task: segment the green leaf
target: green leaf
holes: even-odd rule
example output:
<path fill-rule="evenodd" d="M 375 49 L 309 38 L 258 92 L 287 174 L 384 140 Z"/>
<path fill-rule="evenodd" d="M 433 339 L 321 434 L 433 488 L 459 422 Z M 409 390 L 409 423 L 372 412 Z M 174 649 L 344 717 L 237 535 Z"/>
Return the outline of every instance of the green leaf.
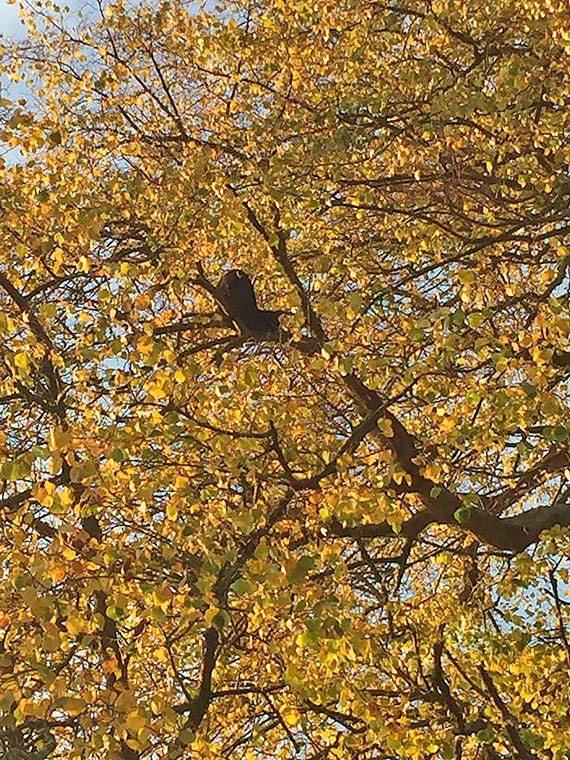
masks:
<path fill-rule="evenodd" d="M 459 281 L 463 284 L 469 284 L 474 282 L 476 277 L 475 273 L 471 270 L 467 269 L 463 269 L 458 272 L 458 277 Z"/>
<path fill-rule="evenodd" d="M 461 309 L 456 309 L 453 313 L 451 317 L 452 323 L 459 326 L 463 326 L 465 324 L 466 316 L 465 312 Z"/>
<path fill-rule="evenodd" d="M 228 612 L 224 609 L 220 609 L 212 619 L 212 625 L 216 628 L 220 630 L 226 626 L 230 621 L 230 616 Z"/>
<path fill-rule="evenodd" d="M 315 561 L 312 555 L 303 555 L 296 563 L 291 571 L 287 574 L 288 580 L 292 583 L 298 583 L 302 581 L 310 570 L 314 569 Z"/>
<path fill-rule="evenodd" d="M 243 578 L 238 578 L 231 586 L 236 596 L 240 597 L 245 595 L 251 592 L 252 588 L 251 584 Z"/>
<path fill-rule="evenodd" d="M 467 320 L 469 326 L 475 329 L 477 328 L 485 321 L 486 317 L 482 312 L 473 312 L 468 315 Z"/>
<path fill-rule="evenodd" d="M 186 728 L 179 732 L 178 737 L 181 743 L 185 745 L 191 744 L 194 740 L 195 736 L 195 732 L 190 728 Z"/>
<path fill-rule="evenodd" d="M 47 139 L 51 146 L 56 146 L 62 144 L 62 136 L 60 130 L 55 130 L 49 134 Z"/>
<path fill-rule="evenodd" d="M 535 398 L 539 390 L 530 382 L 525 380 L 521 384 L 522 389 L 523 389 L 527 396 L 531 398 Z"/>
<path fill-rule="evenodd" d="M 31 471 L 31 463 L 25 458 L 23 457 L 12 461 L 9 460 L 3 463 L 0 469 L 1 476 L 9 481 L 17 481 L 27 477 Z"/>
<path fill-rule="evenodd" d="M 121 619 L 124 615 L 124 610 L 121 608 L 114 605 L 111 605 L 106 608 L 106 613 L 108 617 L 112 620 L 117 621 Z"/>
<path fill-rule="evenodd" d="M 466 523 L 470 519 L 471 515 L 471 508 L 468 506 L 463 506 L 459 508 L 454 512 L 454 517 L 458 524 L 462 525 Z"/>
<path fill-rule="evenodd" d="M 425 340 L 426 334 L 423 329 L 418 327 L 413 327 L 415 328 L 410 329 L 408 333 L 408 337 L 411 341 L 415 342 L 419 342 Z"/>

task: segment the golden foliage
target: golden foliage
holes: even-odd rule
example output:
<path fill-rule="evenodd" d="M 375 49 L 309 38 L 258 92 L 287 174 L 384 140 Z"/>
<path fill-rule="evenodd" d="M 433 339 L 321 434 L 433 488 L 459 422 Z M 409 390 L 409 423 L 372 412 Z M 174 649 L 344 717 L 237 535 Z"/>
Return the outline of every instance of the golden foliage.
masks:
<path fill-rule="evenodd" d="M 569 388 L 570 15 L 565 0 L 411 0 L 405 4 L 330 0 L 259 0 L 197 4 L 183 0 L 129 4 L 122 0 L 94 5 L 78 16 L 46 0 L 21 5 L 27 33 L 20 43 L 0 38 L 0 143 L 0 454 L 0 753 L 9 758 L 85 760 L 188 758 L 435 759 L 564 758 L 570 745 L 568 596 Z M 262 308 L 283 310 L 279 339 L 256 340 L 224 322 L 212 286 L 230 266 L 250 273 Z"/>

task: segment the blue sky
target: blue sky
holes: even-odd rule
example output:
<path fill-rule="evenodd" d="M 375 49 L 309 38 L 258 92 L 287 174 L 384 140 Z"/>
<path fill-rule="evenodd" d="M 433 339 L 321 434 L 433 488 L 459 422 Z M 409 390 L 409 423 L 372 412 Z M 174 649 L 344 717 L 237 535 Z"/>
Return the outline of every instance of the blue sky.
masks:
<path fill-rule="evenodd" d="M 25 34 L 25 28 L 21 21 L 19 14 L 19 9 L 17 4 L 11 4 L 6 0 L 0 0 L 0 34 L 7 38 L 22 38 Z M 4 89 L 6 86 L 6 81 L 0 75 L 0 96 L 8 94 L 10 98 L 25 96 L 27 91 L 25 87 L 22 83 L 10 85 L 9 92 Z M 82 0 L 66 0 L 60 4 L 63 7 L 67 6 L 71 8 L 80 7 L 85 4 Z"/>
<path fill-rule="evenodd" d="M 7 37 L 14 36 L 22 36 L 24 32 L 24 28 L 19 17 L 18 5 L 10 4 L 5 0 L 0 0 L 0 33 Z M 62 0 L 61 7 L 78 8 L 84 7 L 85 3 L 80 0 Z"/>
<path fill-rule="evenodd" d="M 17 5 L 10 5 L 4 0 L 0 0 L 0 34 L 8 38 L 22 37 L 24 34 L 24 29 L 19 16 Z M 25 89 L 21 84 L 17 86 L 12 84 L 7 92 L 6 88 L 7 83 L 3 75 L 0 75 L 0 96 L 8 96 L 12 99 L 20 95 L 25 95 Z M 3 152 L 3 158 L 7 159 L 7 154 Z"/>
<path fill-rule="evenodd" d="M 0 32 L 6 36 L 13 36 L 22 33 L 23 28 L 19 19 L 17 6 L 8 4 L 5 0 L 0 0 Z"/>

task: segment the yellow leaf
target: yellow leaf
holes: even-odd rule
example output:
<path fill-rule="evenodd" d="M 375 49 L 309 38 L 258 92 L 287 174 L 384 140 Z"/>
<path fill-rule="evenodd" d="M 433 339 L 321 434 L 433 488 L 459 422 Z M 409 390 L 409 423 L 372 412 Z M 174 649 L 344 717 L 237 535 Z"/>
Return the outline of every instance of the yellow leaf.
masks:
<path fill-rule="evenodd" d="M 59 651 L 61 645 L 61 641 L 59 633 L 56 629 L 52 629 L 47 632 L 43 635 L 42 643 L 43 647 L 46 652 L 53 653 Z"/>
<path fill-rule="evenodd" d="M 65 625 L 69 633 L 73 636 L 77 636 L 78 634 L 89 630 L 90 625 L 87 621 L 78 615 L 70 615 L 65 622 Z"/>
<path fill-rule="evenodd" d="M 157 694 L 151 701 L 150 705 L 152 712 L 156 715 L 160 715 L 164 709 L 166 705 L 165 700 L 161 696 Z"/>
<path fill-rule="evenodd" d="M 112 673 L 117 671 L 118 666 L 118 662 L 116 658 L 111 658 L 109 659 L 103 660 L 102 664 L 102 668 L 104 672 L 108 673 Z"/>
<path fill-rule="evenodd" d="M 166 515 L 168 519 L 172 521 L 176 521 L 178 517 L 179 512 L 177 507 L 171 502 L 169 502 L 166 507 Z"/>
<path fill-rule="evenodd" d="M 159 400 L 165 398 L 167 394 L 163 386 L 156 384 L 152 384 L 147 387 L 148 393 L 156 399 Z"/>
<path fill-rule="evenodd" d="M 50 430 L 48 437 L 48 444 L 51 451 L 66 450 L 72 439 L 72 432 L 68 429 L 60 427 L 55 427 Z"/>
<path fill-rule="evenodd" d="M 70 487 L 66 486 L 59 492 L 59 496 L 62 506 L 68 507 L 72 505 L 75 500 L 75 496 L 73 491 Z"/>
<path fill-rule="evenodd" d="M 91 268 L 91 264 L 87 257 L 82 255 L 78 258 L 76 266 L 78 270 L 84 273 L 88 273 Z"/>
<path fill-rule="evenodd" d="M 115 701 L 114 706 L 116 709 L 122 712 L 129 712 L 133 710 L 136 706 L 137 701 L 135 696 L 132 691 L 124 689 L 126 690 L 121 691 L 119 695 Z"/>
<path fill-rule="evenodd" d="M 29 369 L 30 363 L 30 357 L 28 352 L 22 352 L 15 354 L 14 358 L 14 362 L 15 366 L 25 370 Z"/>
<path fill-rule="evenodd" d="M 441 466 L 433 463 L 428 463 L 423 469 L 424 474 L 427 479 L 434 481 L 438 481 L 441 475 Z"/>
<path fill-rule="evenodd" d="M 204 616 L 205 621 L 208 625 L 212 625 L 213 620 L 217 616 L 220 611 L 220 609 L 216 607 L 211 607 L 205 611 Z"/>
<path fill-rule="evenodd" d="M 62 710 L 72 716 L 80 715 L 87 707 L 87 703 L 84 699 L 75 697 L 62 697 L 57 700 L 57 706 Z"/>
<path fill-rule="evenodd" d="M 125 725 L 127 729 L 134 732 L 138 731 L 146 726 L 147 722 L 147 718 L 136 710 L 128 714 L 125 721 Z"/>
<path fill-rule="evenodd" d="M 299 711 L 294 708 L 283 708 L 282 715 L 283 719 L 288 726 L 293 727 L 298 725 L 301 716 Z"/>
<path fill-rule="evenodd" d="M 67 572 L 67 567 L 60 563 L 61 564 L 56 564 L 52 566 L 51 571 L 51 576 L 52 580 L 56 583 L 60 583 L 66 576 Z"/>
<path fill-rule="evenodd" d="M 153 353 L 154 347 L 154 340 L 152 336 L 144 335 L 137 340 L 137 349 L 140 353 L 144 355 L 149 355 Z"/>
<path fill-rule="evenodd" d="M 384 436 L 388 438 L 393 438 L 394 434 L 392 423 L 389 419 L 382 418 L 378 420 L 377 425 L 378 428 Z"/>

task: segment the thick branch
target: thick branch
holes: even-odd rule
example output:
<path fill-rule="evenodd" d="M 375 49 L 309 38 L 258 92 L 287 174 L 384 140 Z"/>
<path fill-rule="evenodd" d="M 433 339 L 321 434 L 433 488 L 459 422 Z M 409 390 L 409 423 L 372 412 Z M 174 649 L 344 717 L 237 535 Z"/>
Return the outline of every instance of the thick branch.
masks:
<path fill-rule="evenodd" d="M 445 487 L 430 480 L 422 474 L 419 462 L 419 450 L 415 438 L 388 408 L 378 392 L 370 388 L 355 373 L 348 373 L 343 379 L 350 393 L 366 415 L 375 415 L 374 424 L 381 416 L 390 422 L 391 434 L 382 433 L 373 425 L 366 427 L 365 434 L 372 430 L 393 453 L 395 459 L 407 474 L 400 490 L 418 494 L 426 508 L 402 524 L 399 536 L 414 538 L 431 523 L 444 524 L 469 530 L 482 541 L 501 550 L 520 552 L 537 540 L 541 532 L 558 524 L 570 524 L 570 510 L 565 507 L 541 507 L 510 518 L 503 519 L 482 509 L 471 508 L 468 520 L 459 525 L 455 515 L 465 505 L 460 497 Z M 312 332 L 317 336 L 317 341 L 325 341 L 327 336 L 318 317 L 311 307 L 305 290 L 295 271 L 287 253 L 285 232 L 280 228 L 278 210 L 274 211 L 277 242 L 247 203 L 242 201 L 251 224 L 265 240 L 299 294 L 307 314 Z M 344 527 L 336 520 L 330 524 L 330 531 L 336 536 L 365 537 L 394 536 L 394 530 L 387 524 Z M 296 480 L 292 485 L 297 489 L 317 487 L 319 482 L 314 479 Z M 524 482 L 525 487 L 533 483 L 538 474 L 533 471 Z M 334 472 L 334 465 L 332 471 L 324 473 L 320 479 Z M 559 456 L 557 452 L 554 463 L 559 464 Z"/>
<path fill-rule="evenodd" d="M 212 679 L 217 657 L 217 650 L 219 638 L 219 634 L 215 628 L 211 627 L 205 633 L 205 640 L 201 682 L 197 696 L 186 708 L 189 714 L 189 720 L 193 728 L 198 728 L 204 717 L 213 696 L 212 689 Z"/>
<path fill-rule="evenodd" d="M 461 526 L 469 530 L 482 541 L 498 549 L 518 553 L 537 541 L 542 531 L 550 529 L 557 525 L 570 526 L 570 509 L 565 505 L 548 506 L 536 508 L 511 518 L 501 518 L 476 508 L 472 508 L 469 520 Z M 401 525 L 398 537 L 415 538 L 430 524 L 445 524 L 456 527 L 460 527 L 453 515 L 438 514 L 438 509 L 427 509 L 419 512 Z M 329 526 L 331 533 L 340 537 L 365 538 L 396 537 L 393 528 L 387 523 L 372 524 L 357 526 L 344 526 L 338 521 L 332 521 Z M 442 514 L 447 510 L 441 509 Z"/>
<path fill-rule="evenodd" d="M 8 294 L 17 306 L 21 312 L 27 315 L 28 322 L 32 331 L 36 337 L 46 348 L 53 349 L 53 343 L 43 328 L 32 309 L 27 298 L 20 293 L 13 285 L 4 274 L 0 273 L 0 285 Z"/>
<path fill-rule="evenodd" d="M 497 689 L 490 675 L 483 666 L 479 666 L 479 671 L 493 702 L 500 712 L 505 722 L 507 732 L 515 748 L 517 753 L 516 757 L 520 760 L 536 760 L 536 756 L 525 747 L 518 731 L 516 721 L 501 698 Z"/>

